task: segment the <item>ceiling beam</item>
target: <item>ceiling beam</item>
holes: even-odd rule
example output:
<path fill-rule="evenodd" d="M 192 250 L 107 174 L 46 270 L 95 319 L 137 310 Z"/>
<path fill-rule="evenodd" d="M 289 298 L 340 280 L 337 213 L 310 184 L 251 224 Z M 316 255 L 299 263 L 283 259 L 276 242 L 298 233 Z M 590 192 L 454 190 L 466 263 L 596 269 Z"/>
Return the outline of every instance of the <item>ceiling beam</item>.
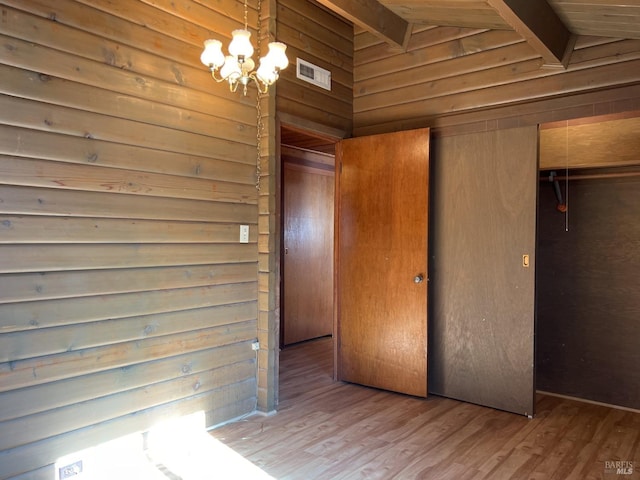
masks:
<path fill-rule="evenodd" d="M 492 6 L 509 25 L 524 38 L 531 47 L 543 57 L 545 66 L 567 68 L 575 42 L 575 37 L 567 28 L 546 0 L 488 0 L 488 4 Z"/>
<path fill-rule="evenodd" d="M 376 0 L 318 0 L 318 2 L 349 21 L 374 34 L 393 46 L 398 47 L 405 48 L 411 33 L 411 26 L 409 22 L 394 13 Z"/>

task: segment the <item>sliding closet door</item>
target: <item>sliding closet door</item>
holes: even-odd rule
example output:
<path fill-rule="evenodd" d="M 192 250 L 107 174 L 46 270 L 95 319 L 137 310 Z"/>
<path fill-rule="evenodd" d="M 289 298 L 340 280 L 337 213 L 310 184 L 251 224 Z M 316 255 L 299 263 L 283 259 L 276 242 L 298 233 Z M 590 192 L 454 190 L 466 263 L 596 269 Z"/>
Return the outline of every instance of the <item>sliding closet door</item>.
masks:
<path fill-rule="evenodd" d="M 532 415 L 534 406 L 534 310 L 537 173 L 537 127 L 514 129 L 440 138 L 433 140 L 432 161 L 434 165 L 432 189 L 432 251 L 430 357 L 429 392 L 526 415 Z"/>

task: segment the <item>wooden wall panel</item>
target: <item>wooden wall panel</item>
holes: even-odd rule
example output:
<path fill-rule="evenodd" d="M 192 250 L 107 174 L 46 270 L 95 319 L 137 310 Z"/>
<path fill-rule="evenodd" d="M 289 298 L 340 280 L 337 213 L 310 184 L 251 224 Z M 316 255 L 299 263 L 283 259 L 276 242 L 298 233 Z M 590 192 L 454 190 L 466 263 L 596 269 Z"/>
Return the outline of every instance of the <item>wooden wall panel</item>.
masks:
<path fill-rule="evenodd" d="M 258 336 L 258 194 L 255 187 L 256 135 L 255 90 L 245 97 L 213 82 L 199 59 L 203 39 L 225 37 L 242 22 L 242 3 L 229 0 L 211 7 L 189 0 L 180 3 L 146 2 L 7 0 L 0 7 L 0 77 L 0 260 L 0 478 L 54 478 L 52 463 L 61 456 L 130 432 L 144 430 L 161 419 L 204 410 L 210 426 L 255 410 L 258 400 L 257 356 L 250 346 Z M 239 223 L 251 226 L 249 244 L 238 244 Z M 249 14 L 254 23 L 258 16 L 253 6 Z"/>
<path fill-rule="evenodd" d="M 78 451 L 86 449 L 88 445 L 100 444 L 107 438 L 123 436 L 128 434 L 133 430 L 143 430 L 159 422 L 168 418 L 205 410 L 207 424 L 215 425 L 227 418 L 231 418 L 233 414 L 239 407 L 244 410 L 250 410 L 255 403 L 255 379 L 250 379 L 243 382 L 233 384 L 211 391 L 190 395 L 189 397 L 153 407 L 108 421 L 95 424 L 91 427 L 55 436 L 46 441 L 34 443 L 25 448 L 0 451 L 0 463 L 5 471 L 16 471 L 24 465 L 35 465 L 35 459 L 46 457 L 60 458 L 69 451 Z M 19 477 L 21 480 L 25 478 L 44 480 L 50 479 L 55 474 L 51 468 L 35 469 L 34 476 L 28 473 Z"/>
<path fill-rule="evenodd" d="M 640 39 L 594 39 L 587 37 L 579 37 L 567 70 L 542 68 L 543 60 L 513 32 L 444 27 L 437 27 L 414 33 L 406 52 L 395 50 L 378 41 L 374 41 L 370 33 L 360 31 L 356 33 L 354 59 L 354 134 L 359 136 L 428 126 L 433 127 L 447 118 L 459 125 L 467 122 L 471 113 L 484 111 L 486 116 L 493 120 L 500 119 L 503 112 L 498 109 L 512 105 L 531 104 L 596 91 L 640 84 Z"/>
<path fill-rule="evenodd" d="M 120 293 L 161 290 L 176 288 L 203 287 L 231 283 L 250 282 L 255 279 L 255 267 L 252 263 L 230 264 L 223 263 L 218 265 L 194 265 L 171 267 L 134 268 L 103 270 L 78 270 L 7 274 L 0 275 L 0 289 L 3 293 L 3 299 L 9 302 L 56 299 Z"/>
<path fill-rule="evenodd" d="M 353 83 L 353 28 L 351 24 L 331 13 L 314 1 L 304 0 L 278 0 L 277 39 L 288 45 L 287 51 L 291 65 L 281 73 L 281 79 L 278 84 L 276 104 L 278 113 L 288 114 L 303 120 L 342 131 L 344 136 L 350 136 L 352 127 Z M 296 61 L 297 57 L 330 71 L 332 76 L 332 90 L 328 91 L 296 78 Z"/>
<path fill-rule="evenodd" d="M 569 186 L 568 232 L 566 228 L 565 216 L 556 210 L 556 198 L 552 187 L 544 181 L 540 183 L 539 204 L 537 350 L 537 389 L 640 410 L 640 350 L 637 345 L 640 338 L 640 298 L 638 291 L 640 280 L 640 177 L 570 180 Z M 596 169 L 583 173 L 599 173 Z M 563 194 L 566 187 L 562 181 Z"/>
<path fill-rule="evenodd" d="M 0 439 L 0 449 L 5 450 L 33 441 L 34 437 L 46 438 L 64 433 L 70 430 L 82 428 L 130 413 L 130 404 L 135 404 L 140 411 L 161 404 L 187 397 L 198 391 L 210 391 L 225 385 L 229 378 L 250 378 L 255 371 L 255 361 L 246 361 L 195 374 L 184 375 L 174 380 L 168 380 L 121 393 L 111 394 L 107 397 L 95 398 L 72 406 L 62 407 L 39 414 L 3 422 L 3 435 Z"/>

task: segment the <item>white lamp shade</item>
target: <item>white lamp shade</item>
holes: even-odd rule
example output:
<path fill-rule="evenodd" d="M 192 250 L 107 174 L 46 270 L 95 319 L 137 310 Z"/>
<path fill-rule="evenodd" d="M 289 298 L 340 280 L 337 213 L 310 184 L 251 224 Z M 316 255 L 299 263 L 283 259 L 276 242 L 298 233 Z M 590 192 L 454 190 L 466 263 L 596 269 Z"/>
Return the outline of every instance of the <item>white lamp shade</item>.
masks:
<path fill-rule="evenodd" d="M 224 64 L 220 71 L 220 74 L 223 78 L 232 82 L 236 81 L 242 75 L 240 65 L 234 57 L 229 55 L 225 59 Z"/>
<path fill-rule="evenodd" d="M 289 62 L 285 52 L 287 47 L 284 43 L 278 42 L 272 42 L 268 44 L 269 50 L 267 56 L 272 65 L 276 67 L 281 70 L 285 69 L 288 66 Z"/>
<path fill-rule="evenodd" d="M 260 60 L 260 65 L 257 71 L 256 70 L 256 75 L 261 81 L 267 85 L 271 85 L 277 80 L 278 76 L 275 70 L 273 63 L 271 63 L 270 59 L 266 57 L 262 57 Z"/>
<path fill-rule="evenodd" d="M 229 46 L 229 53 L 236 57 L 243 56 L 247 58 L 252 56 L 254 49 L 250 41 L 251 33 L 247 30 L 234 30 L 232 33 L 232 40 Z"/>
<path fill-rule="evenodd" d="M 224 54 L 222 52 L 222 43 L 217 40 L 209 39 L 204 42 L 204 49 L 202 53 L 200 58 L 202 63 L 208 67 L 212 67 L 217 68 L 223 64 L 225 60 Z"/>

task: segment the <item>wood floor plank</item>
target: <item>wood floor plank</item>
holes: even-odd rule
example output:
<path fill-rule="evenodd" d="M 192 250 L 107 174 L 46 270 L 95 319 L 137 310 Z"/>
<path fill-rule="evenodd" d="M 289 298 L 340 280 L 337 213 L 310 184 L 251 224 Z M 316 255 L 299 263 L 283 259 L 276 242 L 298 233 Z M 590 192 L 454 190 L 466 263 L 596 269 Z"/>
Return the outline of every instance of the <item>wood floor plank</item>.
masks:
<path fill-rule="evenodd" d="M 277 414 L 270 417 L 254 416 L 216 428 L 211 434 L 278 480 L 431 479 L 450 480 L 613 480 L 621 477 L 605 472 L 606 461 L 634 461 L 634 474 L 624 476 L 625 480 L 640 480 L 640 414 L 546 395 L 538 395 L 536 402 L 537 414 L 535 419 L 436 396 L 423 399 L 336 381 L 332 379 L 332 338 L 323 338 L 285 348 L 280 355 L 280 402 Z"/>

